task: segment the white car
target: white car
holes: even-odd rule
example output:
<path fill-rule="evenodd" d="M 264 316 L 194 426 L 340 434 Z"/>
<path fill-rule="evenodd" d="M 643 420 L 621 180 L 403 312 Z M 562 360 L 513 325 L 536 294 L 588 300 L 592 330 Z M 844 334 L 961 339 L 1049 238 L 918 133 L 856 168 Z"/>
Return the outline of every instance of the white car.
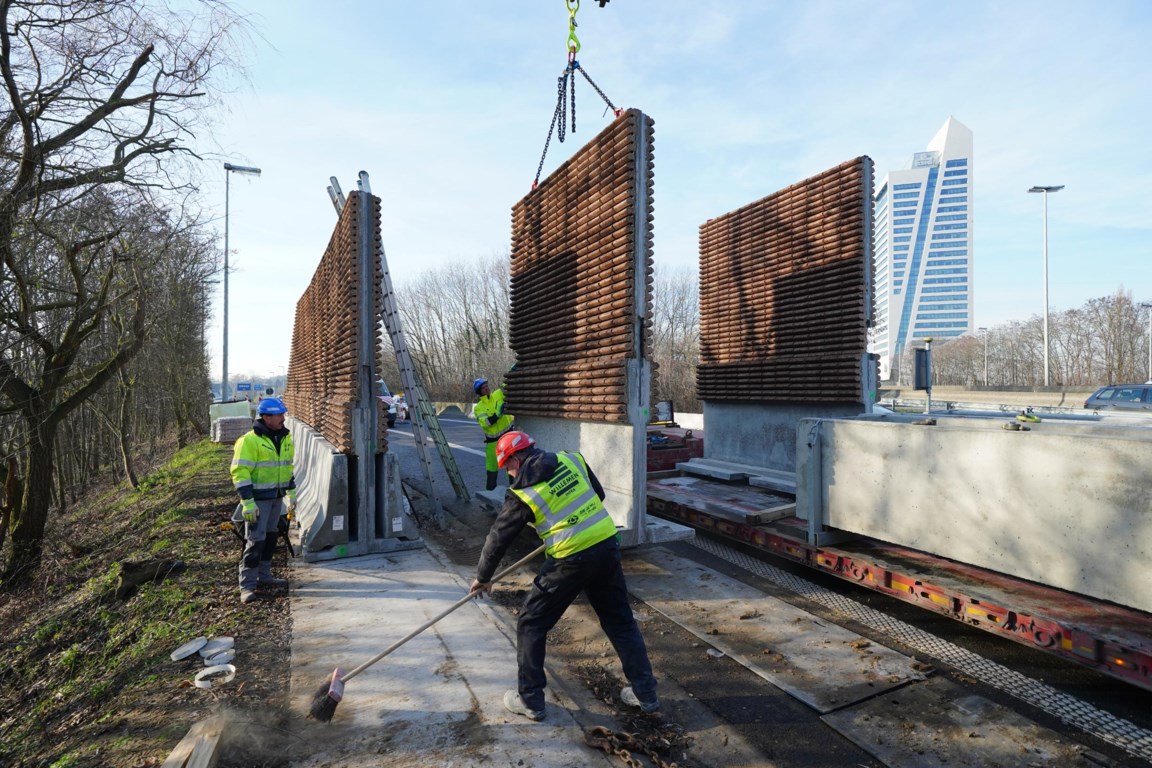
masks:
<path fill-rule="evenodd" d="M 396 399 L 386 385 L 382 380 L 378 380 L 377 384 L 381 393 L 378 396 L 387 408 L 387 427 L 390 429 L 395 426 L 397 415 L 397 410 Z"/>

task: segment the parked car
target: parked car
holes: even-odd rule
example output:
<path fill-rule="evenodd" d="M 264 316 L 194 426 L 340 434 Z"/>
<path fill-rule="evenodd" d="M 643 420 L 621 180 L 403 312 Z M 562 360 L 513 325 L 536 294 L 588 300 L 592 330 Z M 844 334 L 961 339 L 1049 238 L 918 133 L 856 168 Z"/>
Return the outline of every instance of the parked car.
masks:
<path fill-rule="evenodd" d="M 1152 411 L 1152 384 L 1134 384 L 1130 385 L 1113 385 L 1100 388 L 1085 401 L 1083 408 L 1097 410 Z"/>
<path fill-rule="evenodd" d="M 391 429 L 394 428 L 397 416 L 397 409 L 394 397 L 384 381 L 378 380 L 377 384 L 379 389 L 378 396 L 387 408 L 386 417 L 387 428 Z"/>

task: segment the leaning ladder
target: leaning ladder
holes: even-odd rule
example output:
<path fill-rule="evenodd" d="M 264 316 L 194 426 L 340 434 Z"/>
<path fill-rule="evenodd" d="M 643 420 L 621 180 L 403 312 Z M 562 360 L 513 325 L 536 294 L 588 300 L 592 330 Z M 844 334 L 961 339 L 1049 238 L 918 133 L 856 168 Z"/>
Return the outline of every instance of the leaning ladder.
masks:
<path fill-rule="evenodd" d="M 465 501 L 471 500 L 469 492 L 441 428 L 431 401 L 416 371 L 412 369 L 412 389 L 416 394 L 418 407 L 413 411 L 413 420 L 414 434 L 417 429 L 426 430 L 431 436 L 458 499 Z M 405 365 L 412 366 L 410 358 L 405 362 L 401 360 L 401 354 L 398 350 L 397 356 L 402 378 Z M 418 439 L 426 444 L 427 436 L 421 433 Z M 405 383 L 406 392 L 410 385 Z M 408 356 L 405 349 L 404 356 Z"/>
<path fill-rule="evenodd" d="M 392 340 L 403 388 L 409 401 L 413 405 L 411 422 L 417 450 L 423 464 L 437 510 L 437 522 L 443 526 L 442 515 L 432 471 L 431 459 L 427 448 L 429 439 L 434 443 L 457 497 L 463 501 L 469 501 L 470 495 L 439 423 L 438 418 L 415 369 L 401 325 L 400 318 L 388 270 L 382 254 L 383 277 L 382 286 L 382 318 Z"/>

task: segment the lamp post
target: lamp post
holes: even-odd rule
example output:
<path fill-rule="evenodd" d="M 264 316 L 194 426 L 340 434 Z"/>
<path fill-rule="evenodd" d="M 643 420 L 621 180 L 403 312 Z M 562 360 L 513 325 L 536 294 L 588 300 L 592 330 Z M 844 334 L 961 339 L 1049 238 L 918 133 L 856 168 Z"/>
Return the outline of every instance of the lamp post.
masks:
<path fill-rule="evenodd" d="M 1152 302 L 1141 302 L 1139 306 L 1148 310 L 1148 334 L 1149 338 L 1148 369 L 1148 382 L 1152 384 Z"/>
<path fill-rule="evenodd" d="M 985 327 L 981 327 L 977 330 L 982 334 L 984 342 L 984 385 L 987 389 L 989 385 L 988 360 L 988 329 Z"/>
<path fill-rule="evenodd" d="M 227 162 L 223 164 L 226 174 L 226 193 L 224 247 L 223 278 L 223 304 L 222 315 L 223 333 L 221 402 L 229 400 L 228 368 L 228 307 L 229 297 L 228 284 L 229 262 L 229 213 L 230 179 L 231 173 L 239 173 L 249 175 L 260 175 L 261 169 L 254 167 L 239 166 Z"/>
<path fill-rule="evenodd" d="M 1046 387 L 1050 385 L 1049 350 L 1049 325 L 1048 312 L 1049 306 L 1048 283 L 1048 256 L 1047 197 L 1049 193 L 1057 192 L 1063 189 L 1065 185 L 1057 185 L 1053 186 L 1034 186 L 1029 189 L 1028 193 L 1043 193 L 1043 288 L 1044 298 L 1043 331 L 1044 383 Z"/>

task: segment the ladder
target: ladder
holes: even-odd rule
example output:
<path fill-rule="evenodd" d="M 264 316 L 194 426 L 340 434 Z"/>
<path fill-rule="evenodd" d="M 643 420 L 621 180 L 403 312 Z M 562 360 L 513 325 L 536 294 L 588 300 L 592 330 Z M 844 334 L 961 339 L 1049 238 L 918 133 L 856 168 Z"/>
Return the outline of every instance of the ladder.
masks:
<path fill-rule="evenodd" d="M 403 389 L 410 404 L 411 420 L 417 451 L 423 465 L 436 509 L 437 524 L 444 527 L 443 514 L 436 488 L 428 444 L 430 439 L 434 444 L 449 478 L 457 497 L 463 501 L 470 501 L 470 495 L 442 430 L 435 412 L 414 366 L 401 325 L 399 313 L 386 262 L 383 266 L 382 297 L 382 319 L 392 341 Z"/>
<path fill-rule="evenodd" d="M 416 371 L 412 369 L 413 388 L 417 394 L 418 407 L 413 411 L 414 434 L 417 428 L 427 430 L 430 434 L 458 499 L 467 502 L 471 498 L 465 482 L 443 433 L 431 401 Z M 397 357 L 403 377 L 403 367 L 398 350 Z M 409 357 L 407 364 L 411 367 L 411 361 Z M 427 440 L 422 434 L 419 439 Z M 407 349 L 404 354 L 407 358 Z"/>

